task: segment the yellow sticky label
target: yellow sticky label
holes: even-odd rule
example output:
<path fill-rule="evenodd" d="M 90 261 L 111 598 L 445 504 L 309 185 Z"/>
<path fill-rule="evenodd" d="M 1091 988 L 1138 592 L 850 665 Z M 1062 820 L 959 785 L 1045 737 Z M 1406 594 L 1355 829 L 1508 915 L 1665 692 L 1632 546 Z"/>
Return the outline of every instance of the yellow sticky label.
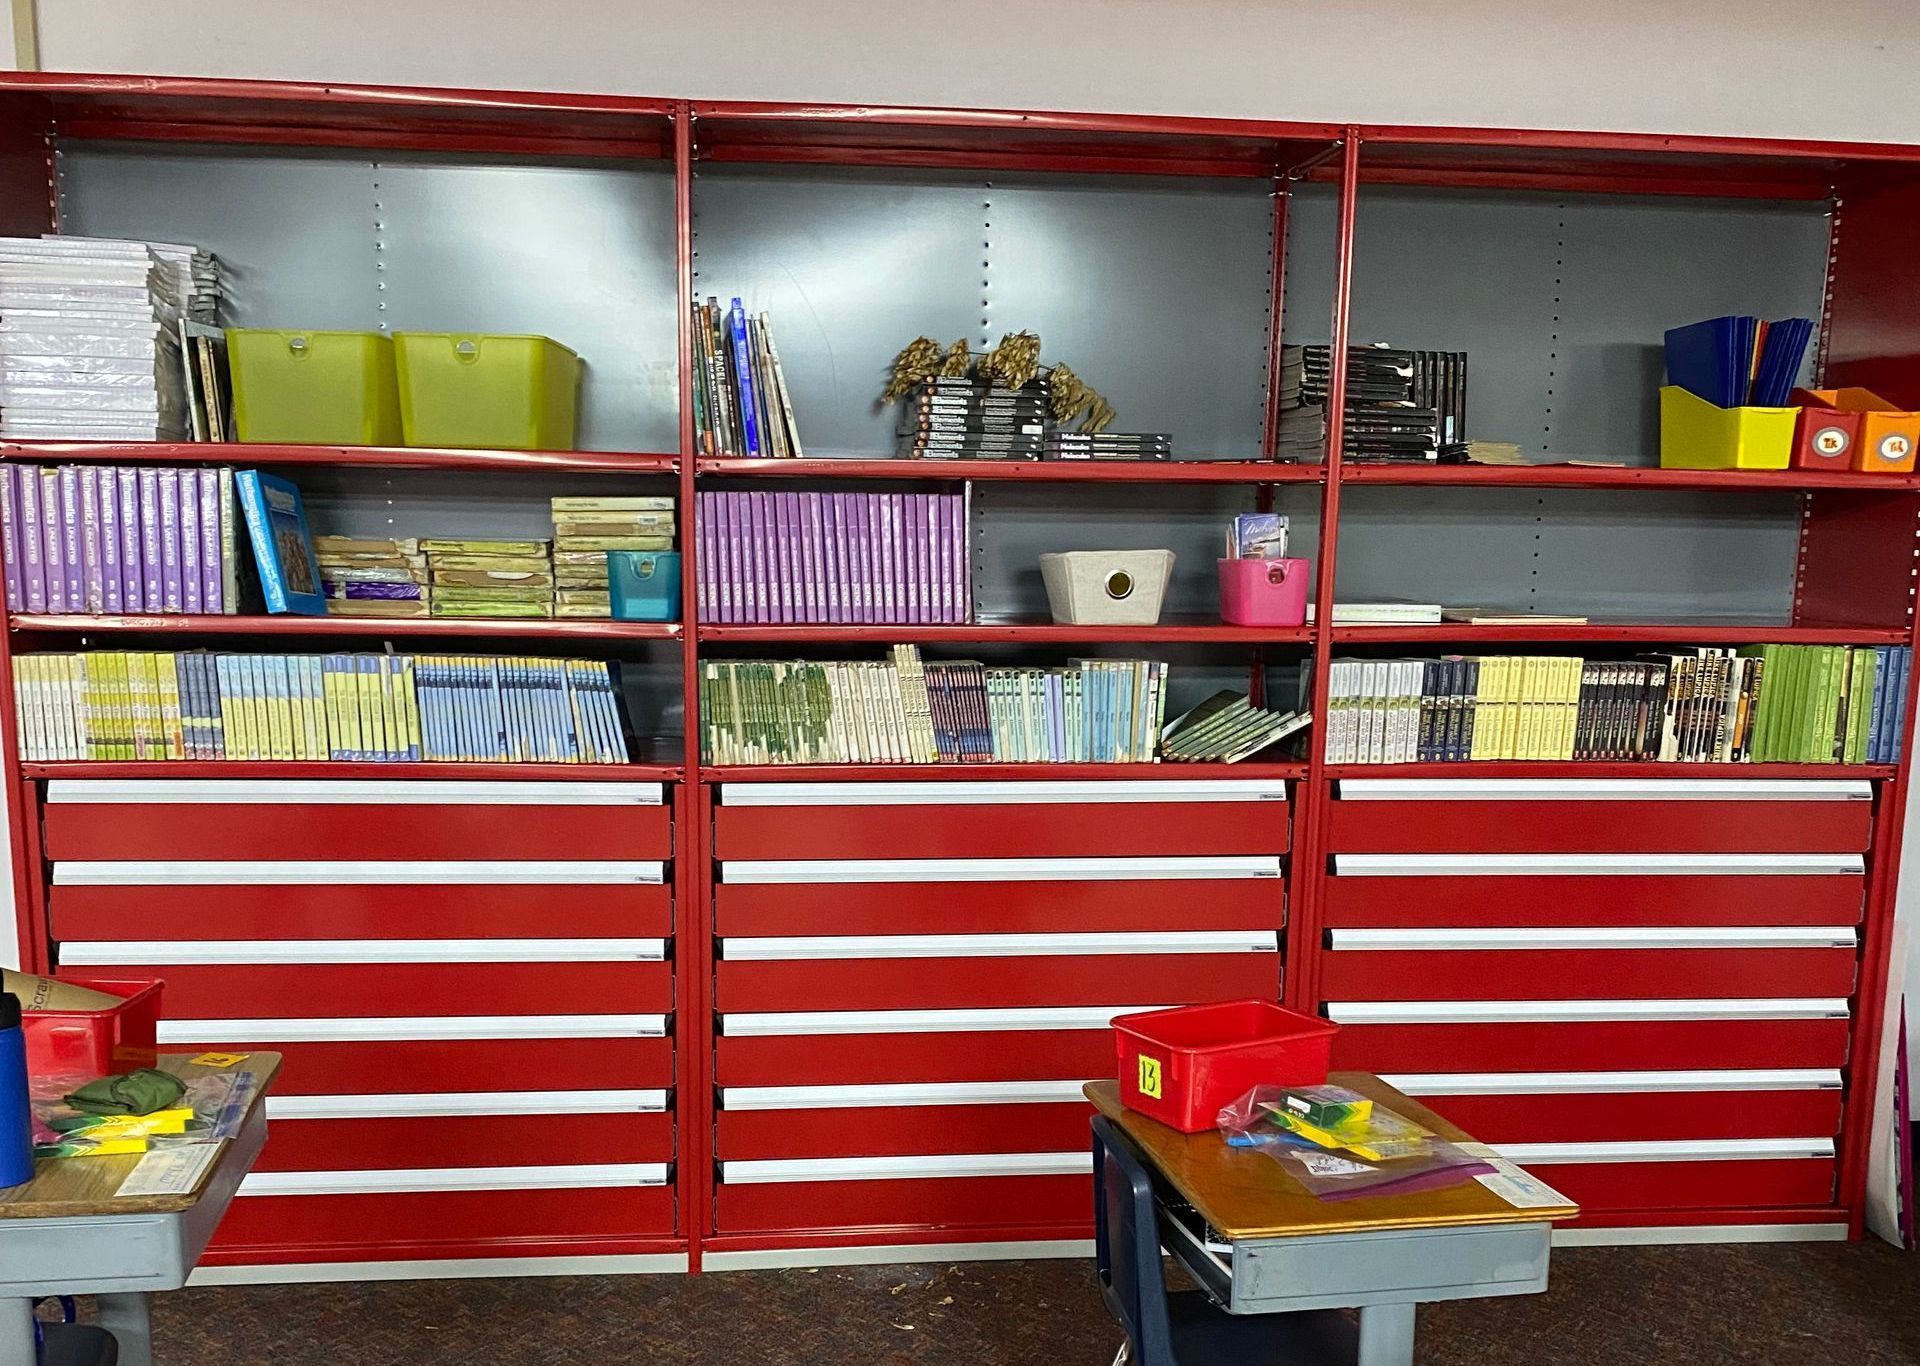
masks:
<path fill-rule="evenodd" d="M 1162 1066 L 1159 1060 L 1142 1054 L 1138 1059 L 1138 1089 L 1143 1096 L 1156 1099 L 1162 1098 Z"/>
<path fill-rule="evenodd" d="M 229 1053 L 207 1052 L 188 1059 L 192 1065 L 215 1067 L 230 1067 L 248 1059 L 252 1055 L 241 1053 Z"/>

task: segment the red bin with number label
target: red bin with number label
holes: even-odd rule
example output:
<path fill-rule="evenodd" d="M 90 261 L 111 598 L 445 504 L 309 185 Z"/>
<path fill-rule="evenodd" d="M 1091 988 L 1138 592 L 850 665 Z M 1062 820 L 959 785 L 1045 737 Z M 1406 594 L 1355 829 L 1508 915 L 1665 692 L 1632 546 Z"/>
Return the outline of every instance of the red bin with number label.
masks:
<path fill-rule="evenodd" d="M 1325 1082 L 1335 1024 L 1257 998 L 1122 1015 L 1114 1019 L 1121 1097 L 1126 1106 L 1185 1133 L 1200 1132 L 1215 1126 L 1219 1111 L 1257 1085 L 1294 1086 Z"/>

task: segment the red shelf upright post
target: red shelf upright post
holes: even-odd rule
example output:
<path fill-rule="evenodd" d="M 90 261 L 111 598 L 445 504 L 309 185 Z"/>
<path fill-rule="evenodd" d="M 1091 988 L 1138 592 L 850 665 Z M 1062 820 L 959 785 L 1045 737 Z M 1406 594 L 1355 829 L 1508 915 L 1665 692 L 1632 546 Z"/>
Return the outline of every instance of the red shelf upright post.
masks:
<path fill-rule="evenodd" d="M 1318 1007 L 1320 911 L 1325 879 L 1324 839 L 1331 788 L 1325 774 L 1330 657 L 1334 639 L 1333 605 L 1335 593 L 1342 450 L 1359 173 L 1359 129 L 1348 127 L 1341 149 L 1333 311 L 1331 322 L 1326 464 L 1320 519 L 1319 562 L 1315 568 L 1315 615 L 1312 650 L 1312 735 L 1308 775 L 1294 810 L 1293 851 L 1289 861 L 1290 903 L 1285 949 L 1286 1003 L 1296 1009 L 1312 1011 Z"/>
<path fill-rule="evenodd" d="M 713 1097 L 709 1074 L 712 1045 L 710 998 L 711 924 L 707 869 L 709 821 L 705 788 L 698 781 L 699 745 L 698 576 L 701 570 L 693 521 L 696 503 L 696 438 L 692 392 L 693 341 L 690 312 L 693 300 L 692 177 L 694 150 L 692 105 L 682 101 L 672 111 L 675 194 L 679 425 L 679 516 L 682 574 L 682 660 L 684 775 L 676 805 L 675 922 L 676 1013 L 674 1023 L 677 1137 L 676 1170 L 679 1228 L 687 1241 L 689 1271 L 700 1270 L 702 1238 L 711 1224 Z"/>

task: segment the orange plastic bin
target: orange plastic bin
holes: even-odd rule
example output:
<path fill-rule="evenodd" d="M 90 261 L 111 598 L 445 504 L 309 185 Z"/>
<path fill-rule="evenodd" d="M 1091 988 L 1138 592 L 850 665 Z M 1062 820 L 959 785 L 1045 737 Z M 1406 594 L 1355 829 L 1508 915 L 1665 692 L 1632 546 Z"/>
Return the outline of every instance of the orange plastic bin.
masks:
<path fill-rule="evenodd" d="M 1126 1106 L 1188 1134 L 1215 1127 L 1219 1111 L 1257 1085 L 1294 1086 L 1325 1082 L 1335 1024 L 1257 998 L 1125 1015 L 1114 1018 L 1121 1098 Z"/>
<path fill-rule="evenodd" d="M 1858 436 L 1852 444 L 1851 468 L 1862 473 L 1912 473 L 1920 446 L 1920 414 L 1904 411 L 1866 388 L 1848 387 L 1824 390 L 1796 390 L 1792 400 L 1803 407 L 1803 424 L 1814 423 L 1822 410 L 1858 415 Z"/>

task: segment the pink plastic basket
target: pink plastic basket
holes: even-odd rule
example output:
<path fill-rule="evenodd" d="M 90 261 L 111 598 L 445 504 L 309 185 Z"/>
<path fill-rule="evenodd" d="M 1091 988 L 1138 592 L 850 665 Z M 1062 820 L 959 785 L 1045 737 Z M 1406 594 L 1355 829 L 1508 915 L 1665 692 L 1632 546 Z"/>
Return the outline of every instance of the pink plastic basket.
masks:
<path fill-rule="evenodd" d="M 1303 558 L 1276 559 L 1224 559 L 1218 560 L 1222 619 L 1227 624 L 1251 626 L 1296 626 L 1305 624 L 1311 562 Z"/>

